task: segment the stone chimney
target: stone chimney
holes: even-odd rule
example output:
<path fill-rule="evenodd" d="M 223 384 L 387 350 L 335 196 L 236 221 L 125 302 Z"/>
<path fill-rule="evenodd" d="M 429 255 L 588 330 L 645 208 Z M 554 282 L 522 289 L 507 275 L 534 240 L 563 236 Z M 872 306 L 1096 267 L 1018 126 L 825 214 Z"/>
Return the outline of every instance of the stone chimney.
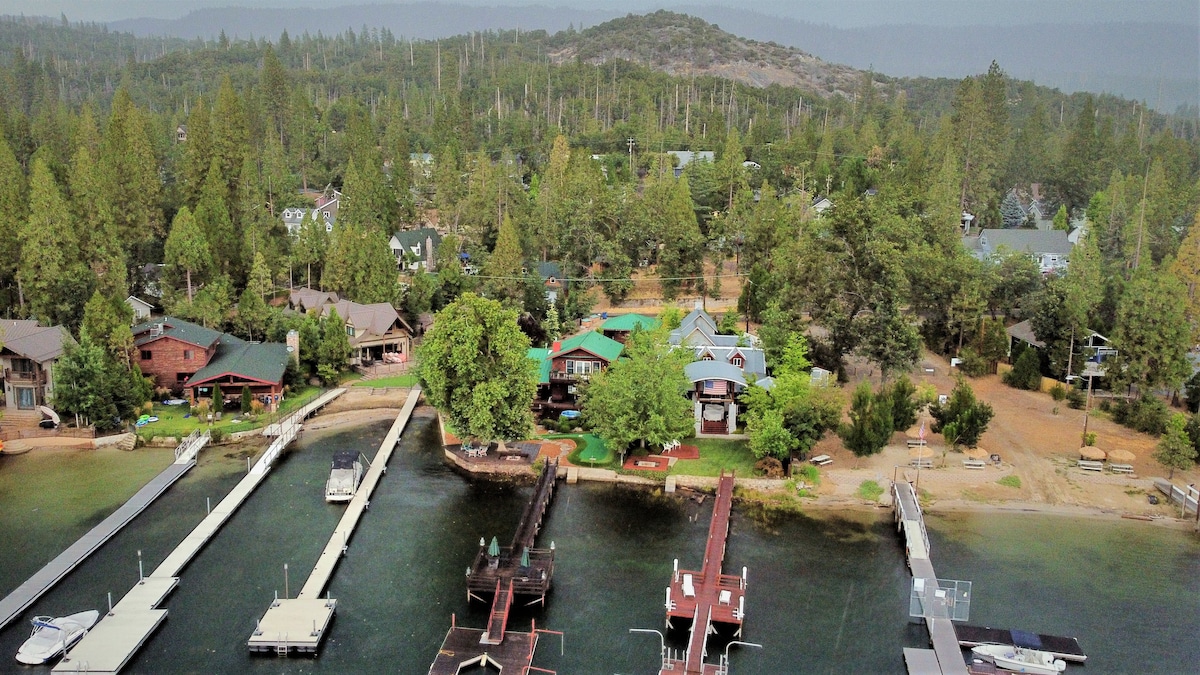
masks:
<path fill-rule="evenodd" d="M 288 352 L 293 361 L 298 365 L 299 361 L 300 341 L 298 331 L 292 330 L 286 334 L 286 344 Z"/>
<path fill-rule="evenodd" d="M 426 271 L 431 273 L 435 272 L 435 254 L 433 242 L 431 236 L 427 236 L 425 240 L 425 245 L 424 249 L 425 253 L 425 263 Z"/>

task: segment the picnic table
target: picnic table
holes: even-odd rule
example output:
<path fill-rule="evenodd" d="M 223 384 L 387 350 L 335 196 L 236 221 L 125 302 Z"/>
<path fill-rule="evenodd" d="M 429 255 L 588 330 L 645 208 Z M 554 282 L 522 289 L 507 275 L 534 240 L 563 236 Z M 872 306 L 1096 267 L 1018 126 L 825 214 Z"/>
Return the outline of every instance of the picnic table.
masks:
<path fill-rule="evenodd" d="M 813 464 L 819 466 L 824 466 L 833 463 L 833 459 L 828 455 L 823 454 L 816 456 L 812 457 L 809 461 Z"/>

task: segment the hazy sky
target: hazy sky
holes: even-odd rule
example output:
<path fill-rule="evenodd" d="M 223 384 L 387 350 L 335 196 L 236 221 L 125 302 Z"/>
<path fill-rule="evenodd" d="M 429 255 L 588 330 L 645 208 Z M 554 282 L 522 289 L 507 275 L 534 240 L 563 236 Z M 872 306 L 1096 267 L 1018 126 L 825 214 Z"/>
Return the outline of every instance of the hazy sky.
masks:
<path fill-rule="evenodd" d="M 904 23 L 944 25 L 1053 23 L 1126 21 L 1175 23 L 1200 26 L 1200 4 L 1195 0 L 677 0 L 673 2 L 646 0 L 457 0 L 457 4 L 492 6 L 517 5 L 540 5 L 640 12 L 663 8 L 709 5 L 742 7 L 763 13 L 843 27 Z M 411 0 L 0 0 L 0 14 L 42 15 L 56 17 L 63 13 L 71 20 L 104 21 L 139 17 L 178 18 L 197 8 L 238 6 L 247 7 L 333 7 L 341 5 L 410 4 Z"/>

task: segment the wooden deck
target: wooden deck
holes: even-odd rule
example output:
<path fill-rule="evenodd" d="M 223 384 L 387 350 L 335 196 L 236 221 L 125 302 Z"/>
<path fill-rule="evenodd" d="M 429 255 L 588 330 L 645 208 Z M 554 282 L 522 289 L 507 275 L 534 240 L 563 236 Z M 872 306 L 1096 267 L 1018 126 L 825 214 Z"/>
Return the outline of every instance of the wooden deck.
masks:
<path fill-rule="evenodd" d="M 53 673 L 91 673 L 108 675 L 117 672 L 129 661 L 166 617 L 167 610 L 157 608 L 178 582 L 180 572 L 220 529 L 265 478 L 270 467 L 270 461 L 277 457 L 281 448 L 275 446 L 289 442 L 295 435 L 276 438 L 261 460 L 180 543 L 150 575 L 139 581 L 113 609 L 112 613 L 105 616 L 83 637 L 53 669 Z M 345 390 L 333 390 L 300 411 L 309 414 L 324 404 Z"/>
<path fill-rule="evenodd" d="M 358 524 L 369 505 L 370 498 L 386 470 L 387 464 L 420 398 L 421 390 L 415 387 L 410 393 L 404 406 L 384 438 L 369 468 L 299 594 L 293 599 L 285 598 L 274 601 L 259 621 L 246 646 L 250 651 L 275 653 L 285 655 L 292 651 L 307 653 L 316 652 L 332 621 L 337 601 L 330 598 L 321 599 L 320 594 L 327 586 Z"/>
<path fill-rule="evenodd" d="M 678 569 L 678 560 L 667 591 L 666 608 L 667 626 L 673 626 L 672 619 L 687 620 L 691 622 L 687 649 L 682 660 L 666 659 L 661 674 L 684 673 L 700 675 L 714 671 L 717 666 L 705 663 L 707 636 L 714 631 L 714 624 L 736 625 L 735 635 L 740 635 L 744 612 L 745 591 L 747 583 L 745 569 L 741 576 L 721 574 L 721 570 L 726 548 L 734 483 L 734 474 L 722 474 L 719 481 L 702 567 L 698 572 Z"/>
<path fill-rule="evenodd" d="M 171 464 L 136 493 L 124 504 L 94 527 L 0 601 L 0 628 L 6 625 L 36 601 L 43 594 L 131 521 L 196 464 L 193 456 L 190 460 Z"/>
<path fill-rule="evenodd" d="M 460 671 L 476 665 L 494 667 L 501 673 L 524 674 L 532 662 L 538 639 L 537 632 L 508 632 L 501 644 L 489 644 L 483 641 L 486 636 L 485 630 L 453 626 L 446 635 L 437 656 L 428 671 L 429 675 L 457 675 Z"/>
<path fill-rule="evenodd" d="M 959 624 L 955 626 L 957 638 L 961 647 L 971 647 L 988 643 L 1007 644 L 1051 652 L 1055 658 L 1082 663 L 1088 660 L 1077 638 L 1025 632 L 981 626 Z"/>

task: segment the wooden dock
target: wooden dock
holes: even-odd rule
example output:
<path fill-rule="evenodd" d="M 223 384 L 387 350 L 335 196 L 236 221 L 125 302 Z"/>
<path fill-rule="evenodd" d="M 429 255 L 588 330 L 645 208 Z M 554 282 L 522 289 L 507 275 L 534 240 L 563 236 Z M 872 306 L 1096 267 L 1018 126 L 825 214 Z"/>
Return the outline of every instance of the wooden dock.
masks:
<path fill-rule="evenodd" d="M 721 473 L 701 571 L 678 570 L 678 559 L 666 594 L 666 623 L 668 628 L 674 628 L 673 620 L 690 621 L 688 647 L 682 658 L 672 653 L 664 653 L 661 675 L 682 673 L 700 675 L 728 670 L 728 664 L 706 664 L 708 635 L 715 633 L 717 624 L 734 627 L 734 636 L 740 636 L 745 611 L 746 571 L 744 567 L 741 576 L 721 574 L 728 533 L 735 475 Z"/>
<path fill-rule="evenodd" d="M 387 463 L 421 396 L 421 389 L 413 388 L 404 406 L 384 438 L 372 462 L 307 580 L 296 598 L 277 598 L 258 622 L 254 631 L 247 641 L 247 646 L 251 652 L 273 652 L 280 655 L 286 655 L 294 651 L 298 653 L 316 653 L 332 621 L 337 601 L 331 598 L 320 599 L 320 594 L 327 586 L 341 557 L 346 554 L 348 543 L 367 508 L 372 494 L 386 470 Z"/>
<path fill-rule="evenodd" d="M 543 468 L 532 498 L 526 505 L 511 544 L 503 548 L 493 539 L 491 543 L 481 540 L 480 550 L 467 574 L 468 600 L 486 601 L 482 594 L 492 593 L 492 605 L 486 630 L 458 627 L 454 618 L 438 655 L 430 666 L 429 675 L 457 675 L 461 670 L 476 665 L 494 665 L 502 672 L 528 673 L 531 667 L 539 631 L 535 626 L 529 633 L 509 632 L 506 627 L 510 609 L 516 596 L 535 597 L 527 604 L 544 603 L 553 576 L 554 548 L 538 549 L 534 545 L 553 495 L 558 471 L 557 461 L 547 461 Z"/>
<path fill-rule="evenodd" d="M 48 590 L 130 522 L 196 464 L 194 452 L 190 459 L 173 463 L 145 485 L 124 504 L 81 537 L 5 597 L 0 603 L 0 628 L 6 625 L 23 612 Z"/>
<path fill-rule="evenodd" d="M 150 575 L 140 580 L 67 654 L 53 669 L 53 673 L 88 673 L 108 675 L 119 672 L 148 639 L 166 617 L 167 610 L 157 608 L 179 581 L 178 574 L 216 533 L 266 477 L 270 463 L 294 435 L 277 437 L 259 462 L 179 544 Z M 327 393 L 318 399 L 322 405 L 346 390 L 338 389 Z M 301 410 L 310 414 L 320 407 L 313 403 Z"/>
<path fill-rule="evenodd" d="M 937 606 L 937 594 L 941 593 L 929 554 L 929 542 L 920 506 L 911 482 L 894 482 L 892 488 L 897 528 L 904 535 L 909 566 L 915 580 L 922 580 L 921 586 L 932 597 L 925 601 L 925 607 Z M 925 620 L 934 649 L 904 649 L 904 656 L 910 675 L 967 675 L 968 671 L 952 620 L 947 616 L 927 615 Z"/>
<path fill-rule="evenodd" d="M 983 644 L 1006 644 L 1049 652 L 1056 658 L 1081 663 L 1088 660 L 1077 638 L 1032 633 L 1025 631 L 959 624 L 954 627 L 960 646 L 969 648 Z"/>

